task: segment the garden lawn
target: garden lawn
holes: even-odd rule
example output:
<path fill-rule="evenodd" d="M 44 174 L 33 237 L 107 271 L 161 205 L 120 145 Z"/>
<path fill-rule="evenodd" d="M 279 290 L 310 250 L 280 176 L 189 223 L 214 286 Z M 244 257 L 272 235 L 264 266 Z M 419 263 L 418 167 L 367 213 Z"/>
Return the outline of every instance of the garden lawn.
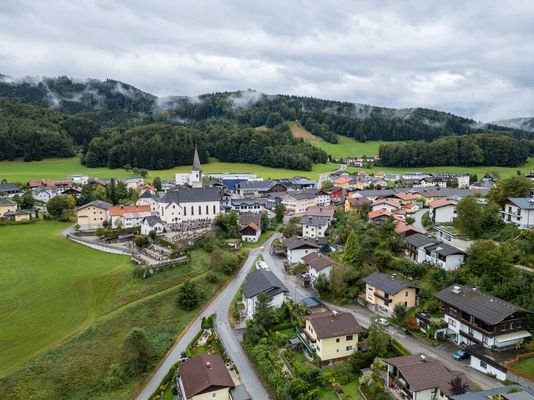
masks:
<path fill-rule="evenodd" d="M 121 178 L 134 175 L 133 173 L 123 169 L 95 168 L 89 168 L 81 165 L 78 157 L 62 159 L 49 159 L 41 161 L 25 162 L 20 160 L 14 161 L 0 161 L 0 180 L 5 179 L 9 182 L 25 183 L 32 179 L 62 179 L 69 175 L 80 174 L 87 175 L 91 177 L 106 178 L 114 177 Z M 219 162 L 215 159 L 211 159 L 209 163 L 202 165 L 204 174 L 219 172 L 255 172 L 259 177 L 276 179 L 283 178 L 290 178 L 294 176 L 303 176 L 316 180 L 322 173 L 337 169 L 338 165 L 333 163 L 319 164 L 314 164 L 312 171 L 307 171 L 265 167 L 253 164 Z M 147 180 L 151 182 L 154 177 L 158 176 L 165 179 L 175 179 L 175 172 L 191 172 L 191 166 L 187 165 L 164 170 L 158 170 L 150 171 Z"/>
<path fill-rule="evenodd" d="M 476 174 L 480 180 L 487 172 L 492 172 L 498 174 L 501 178 L 505 178 L 516 175 L 518 170 L 523 174 L 524 174 L 534 171 L 534 157 L 530 157 L 525 165 L 518 167 L 477 166 L 475 167 L 449 166 L 431 167 L 417 168 L 413 167 L 405 168 L 395 168 L 378 166 L 368 169 L 347 168 L 349 173 L 355 173 L 361 170 L 371 173 L 375 173 L 381 171 L 388 173 L 404 173 L 408 171 L 414 171 L 436 173 L 442 172 L 459 173 Z"/>
<path fill-rule="evenodd" d="M 4 375 L 66 337 L 86 327 L 94 320 L 98 307 L 110 299 L 116 289 L 116 276 L 128 273 L 131 269 L 127 257 L 102 253 L 74 243 L 60 236 L 60 232 L 69 225 L 53 222 L 39 222 L 34 224 L 14 226 L 0 226 L 0 376 Z"/>
<path fill-rule="evenodd" d="M 526 359 L 513 366 L 513 369 L 521 372 L 532 378 L 534 378 L 534 357 L 533 357 Z"/>

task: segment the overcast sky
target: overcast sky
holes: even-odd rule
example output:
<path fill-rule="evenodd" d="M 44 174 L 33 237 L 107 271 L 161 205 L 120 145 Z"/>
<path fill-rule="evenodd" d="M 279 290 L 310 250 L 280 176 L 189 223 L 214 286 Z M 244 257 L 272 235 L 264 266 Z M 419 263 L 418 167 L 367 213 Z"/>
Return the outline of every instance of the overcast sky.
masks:
<path fill-rule="evenodd" d="M 534 115 L 534 1 L 445 1 L 318 1 L 255 1 L 99 0 L 1 0 L 0 5 L 0 72 L 14 77 L 67 75 L 79 78 L 110 78 L 120 80 L 157 95 L 193 95 L 209 92 L 252 88 L 262 92 L 294 94 L 394 107 L 428 107 L 452 112 L 484 121 Z"/>

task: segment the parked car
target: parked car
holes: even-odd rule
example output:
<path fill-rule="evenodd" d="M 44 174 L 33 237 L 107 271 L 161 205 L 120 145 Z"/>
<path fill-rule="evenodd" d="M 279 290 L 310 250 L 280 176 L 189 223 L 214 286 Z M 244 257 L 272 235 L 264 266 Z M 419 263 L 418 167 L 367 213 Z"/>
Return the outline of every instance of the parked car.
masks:
<path fill-rule="evenodd" d="M 376 321 L 380 324 L 384 326 L 388 326 L 390 325 L 389 321 L 384 318 L 380 318 Z"/>
<path fill-rule="evenodd" d="M 470 357 L 470 354 L 464 349 L 460 349 L 453 353 L 452 352 L 452 357 L 453 359 L 458 361 L 466 359 Z"/>

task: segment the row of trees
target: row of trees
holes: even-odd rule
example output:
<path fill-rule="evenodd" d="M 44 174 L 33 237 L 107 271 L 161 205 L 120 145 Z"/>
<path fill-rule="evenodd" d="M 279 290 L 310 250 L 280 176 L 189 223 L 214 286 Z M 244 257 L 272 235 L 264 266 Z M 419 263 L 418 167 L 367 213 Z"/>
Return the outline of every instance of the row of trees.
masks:
<path fill-rule="evenodd" d="M 525 163 L 529 155 L 530 141 L 526 140 L 519 140 L 509 136 L 500 134 L 475 134 L 464 136 L 454 136 L 443 138 L 430 142 L 415 142 L 384 144 L 379 147 L 380 164 L 389 167 L 415 167 L 438 166 L 474 166 L 478 165 L 501 166 L 519 166 Z"/>

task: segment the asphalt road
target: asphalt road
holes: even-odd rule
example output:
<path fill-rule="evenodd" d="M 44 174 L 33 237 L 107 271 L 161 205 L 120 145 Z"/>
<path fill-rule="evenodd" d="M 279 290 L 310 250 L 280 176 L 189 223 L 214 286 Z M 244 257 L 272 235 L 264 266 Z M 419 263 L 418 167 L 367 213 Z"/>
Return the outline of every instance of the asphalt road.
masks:
<path fill-rule="evenodd" d="M 413 214 L 414 221 L 413 226 L 417 229 L 422 232 L 431 234 L 435 236 L 432 232 L 427 232 L 427 231 L 422 224 L 422 217 L 427 211 L 428 213 L 428 208 L 424 208 L 419 210 Z M 463 240 L 455 238 L 450 239 L 452 240 L 445 240 L 443 241 L 452 245 L 465 251 L 469 248 L 472 242 L 467 240 Z"/>
<path fill-rule="evenodd" d="M 252 368 L 240 344 L 236 332 L 229 326 L 227 315 L 232 300 L 258 255 L 266 252 L 259 248 L 250 251 L 249 256 L 240 271 L 222 292 L 216 297 L 211 302 L 204 312 L 195 319 L 190 327 L 184 333 L 182 337 L 174 346 L 160 365 L 137 398 L 139 400 L 147 400 L 157 389 L 164 377 L 170 369 L 180 358 L 182 353 L 200 330 L 202 318 L 217 313 L 216 326 L 219 332 L 220 338 L 227 352 L 239 371 L 241 381 L 253 399 L 269 399 L 269 395 Z M 264 245 L 265 249 L 269 249 L 273 236 Z"/>

